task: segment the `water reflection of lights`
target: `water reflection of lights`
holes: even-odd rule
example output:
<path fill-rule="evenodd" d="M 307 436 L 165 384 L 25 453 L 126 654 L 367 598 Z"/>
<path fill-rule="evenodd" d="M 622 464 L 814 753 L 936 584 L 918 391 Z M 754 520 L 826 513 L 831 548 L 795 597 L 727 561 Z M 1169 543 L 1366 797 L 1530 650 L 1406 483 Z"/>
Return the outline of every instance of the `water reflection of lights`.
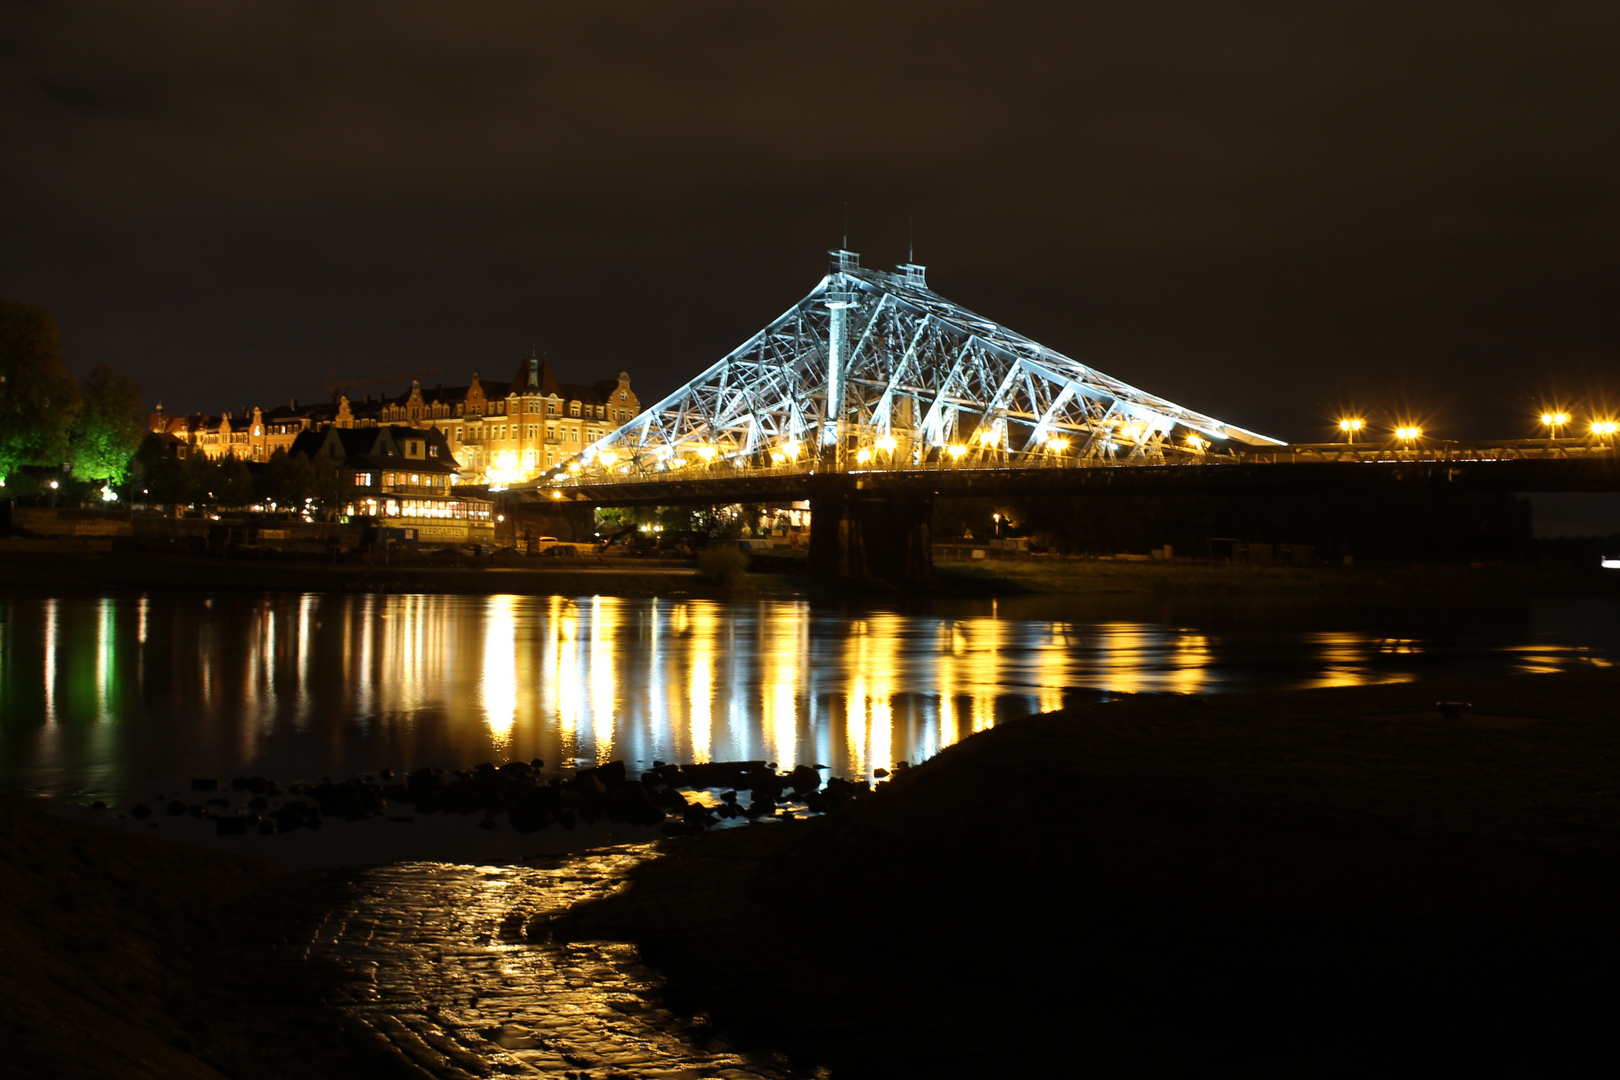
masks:
<path fill-rule="evenodd" d="M 621 599 L 596 595 L 591 602 L 590 652 L 590 673 L 592 730 L 596 760 L 599 764 L 611 760 L 615 749 L 614 724 L 618 702 L 615 677 L 618 667 L 616 635 Z"/>
<path fill-rule="evenodd" d="M 552 713 L 556 718 L 562 732 L 571 743 L 578 730 L 580 699 L 577 665 L 578 609 L 574 602 L 554 595 L 550 599 L 542 662 L 544 680 L 554 688 Z"/>
<path fill-rule="evenodd" d="M 688 604 L 677 605 L 672 614 L 672 628 L 685 637 L 689 674 L 687 701 L 691 761 L 702 763 L 712 760 L 714 676 L 714 648 L 717 623 L 711 603 L 695 601 Z"/>
<path fill-rule="evenodd" d="M 514 596 L 504 595 L 488 598 L 483 621 L 484 631 L 480 686 L 484 718 L 490 730 L 494 748 L 505 751 L 511 744 L 511 733 L 516 720 L 519 696 L 516 661 L 517 625 Z"/>
<path fill-rule="evenodd" d="M 1400 636 L 1354 631 L 1206 631 L 1178 624 L 1023 619 L 987 607 L 938 617 L 867 610 L 855 617 L 799 601 L 719 602 L 546 597 L 324 596 L 308 593 L 206 605 L 166 597 L 8 598 L 0 610 L 0 722 L 34 724 L 47 733 L 36 754 L 89 754 L 95 739 L 111 740 L 103 760 L 116 761 L 132 744 L 169 724 L 192 734 L 166 751 L 171 760 L 228 753 L 231 769 L 294 745 L 319 746 L 346 762 L 312 771 L 439 763 L 461 767 L 504 755 L 558 762 L 745 759 L 828 764 L 835 772 L 866 775 L 899 759 L 920 760 L 1003 718 L 1060 707 L 1069 688 L 1187 693 L 1264 686 L 1341 686 L 1402 680 L 1444 670 L 1545 671 L 1614 664 L 1613 623 L 1599 622 L 1596 652 L 1567 644 L 1553 615 L 1535 633 L 1482 638 L 1473 626 L 1430 637 L 1403 625 Z"/>
<path fill-rule="evenodd" d="M 781 762 L 797 762 L 798 694 L 805 675 L 802 665 L 809 652 L 810 626 L 808 603 L 801 602 L 766 602 L 759 606 L 756 646 L 761 656 L 761 713 L 765 739 L 772 759 Z"/>
<path fill-rule="evenodd" d="M 45 601 L 44 614 L 44 714 L 47 725 L 53 725 L 57 722 L 56 707 L 57 659 L 57 637 L 58 601 L 54 598 L 50 598 Z"/>

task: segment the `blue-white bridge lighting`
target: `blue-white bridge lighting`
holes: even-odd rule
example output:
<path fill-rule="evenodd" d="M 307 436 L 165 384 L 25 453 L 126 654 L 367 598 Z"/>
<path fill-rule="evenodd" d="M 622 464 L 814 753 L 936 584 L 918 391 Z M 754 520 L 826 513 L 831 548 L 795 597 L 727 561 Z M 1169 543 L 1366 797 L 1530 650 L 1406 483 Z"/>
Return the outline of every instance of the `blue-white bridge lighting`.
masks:
<path fill-rule="evenodd" d="M 947 300 L 927 286 L 923 266 L 908 264 L 891 273 L 861 268 L 855 252 L 835 251 L 833 268 L 805 298 L 694 380 L 548 473 L 546 479 L 571 485 L 773 472 L 843 472 L 1145 464 L 1218 459 L 1232 442 L 1271 448 L 1284 444 L 1139 390 Z"/>

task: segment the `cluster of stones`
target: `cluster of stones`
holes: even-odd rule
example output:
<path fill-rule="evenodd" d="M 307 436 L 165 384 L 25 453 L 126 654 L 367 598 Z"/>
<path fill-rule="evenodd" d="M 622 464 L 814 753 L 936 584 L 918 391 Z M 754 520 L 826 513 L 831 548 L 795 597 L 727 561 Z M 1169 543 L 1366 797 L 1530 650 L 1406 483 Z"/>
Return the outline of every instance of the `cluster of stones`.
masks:
<path fill-rule="evenodd" d="M 464 771 L 426 767 L 399 776 L 389 770 L 345 780 L 294 784 L 286 789 L 263 777 L 238 777 L 228 782 L 231 790 L 251 795 L 244 811 L 233 810 L 231 800 L 221 794 L 191 805 L 177 798 L 163 806 L 167 813 L 214 820 L 218 835 L 274 834 L 320 827 L 325 817 L 356 821 L 393 813 L 393 820 L 408 822 L 415 818 L 397 811 L 408 806 L 413 816 L 442 813 L 481 814 L 480 828 L 495 828 L 502 813 L 515 831 L 529 834 L 556 824 L 571 830 L 577 822 L 602 820 L 661 828 L 667 836 L 699 832 L 727 819 L 790 816 L 797 811 L 781 804 L 802 804 L 806 813 L 826 813 L 871 791 L 867 782 L 837 778 L 821 781 L 822 766 L 800 765 L 784 773 L 765 761 L 682 764 L 654 763 L 654 768 L 633 779 L 621 760 L 577 771 L 570 776 L 544 776 L 542 760 L 485 763 Z M 720 789 L 719 805 L 707 805 L 682 793 L 694 789 Z M 192 779 L 192 792 L 222 791 L 218 779 Z M 128 812 L 135 819 L 151 818 L 158 812 L 143 802 Z M 271 810 L 270 798 L 293 796 Z"/>

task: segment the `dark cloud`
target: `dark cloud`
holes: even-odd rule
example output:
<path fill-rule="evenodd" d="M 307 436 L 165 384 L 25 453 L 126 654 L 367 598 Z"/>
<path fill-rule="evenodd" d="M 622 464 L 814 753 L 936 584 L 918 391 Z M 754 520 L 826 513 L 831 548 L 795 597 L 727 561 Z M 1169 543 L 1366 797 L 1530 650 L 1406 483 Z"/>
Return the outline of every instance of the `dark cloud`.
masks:
<path fill-rule="evenodd" d="M 904 259 L 910 215 L 933 282 L 946 295 L 1129 381 L 1259 430 L 1307 439 L 1340 407 L 1422 412 L 1452 435 L 1517 434 L 1541 395 L 1620 399 L 1617 319 L 1620 159 L 1611 131 L 1620 97 L 1620 17 L 1611 4 L 1160 4 L 1000 6 L 939 1 L 927 4 L 15 4 L 0 14 L 0 296 L 45 304 L 57 315 L 76 369 L 104 360 L 134 374 L 172 409 L 216 409 L 318 393 L 326 375 L 430 367 L 503 371 L 534 342 L 577 377 L 629 368 L 643 392 L 669 391 L 798 298 L 819 276 L 849 200 L 851 243 L 873 265 Z"/>

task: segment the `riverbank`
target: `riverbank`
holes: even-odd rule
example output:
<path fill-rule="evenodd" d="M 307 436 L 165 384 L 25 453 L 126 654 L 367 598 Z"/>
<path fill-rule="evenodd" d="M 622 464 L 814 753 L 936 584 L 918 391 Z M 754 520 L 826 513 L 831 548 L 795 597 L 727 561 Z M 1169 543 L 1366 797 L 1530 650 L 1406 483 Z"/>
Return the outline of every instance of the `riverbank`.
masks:
<path fill-rule="evenodd" d="M 288 875 L 268 863 L 64 820 L 33 800 L 0 801 L 0 953 L 0 1036 L 8 1076 L 132 1080 L 275 1080 L 282 1077 L 401 1077 L 409 1075 L 359 1026 L 320 1004 L 348 973 L 330 964 L 309 963 L 287 946 L 348 887 L 330 874 Z"/>
<path fill-rule="evenodd" d="M 1030 595 L 1169 596 L 1279 600 L 1405 600 L 1409 598 L 1487 600 L 1542 596 L 1620 597 L 1620 573 L 1525 566 L 1259 567 L 1105 560 L 997 560 L 938 563 L 932 582 L 899 588 L 887 583 L 821 578 L 780 566 L 781 558 L 753 569 L 730 589 L 704 581 L 688 560 L 626 559 L 560 560 L 517 557 L 439 562 L 427 557 L 387 563 L 335 562 L 312 557 L 303 560 L 194 558 L 81 549 L 0 553 L 0 589 L 18 592 L 123 589 L 172 589 L 220 592 L 335 592 L 389 594 L 691 596 L 831 596 L 911 593 L 971 597 Z"/>
<path fill-rule="evenodd" d="M 668 840 L 620 896 L 526 925 L 531 939 L 634 941 L 665 977 L 673 1005 L 728 1041 L 787 1054 L 795 1069 L 828 1066 L 835 1077 L 1029 1076 L 1058 1069 L 1108 1076 L 1578 1075 L 1603 1046 L 1618 939 L 1611 918 L 1620 897 L 1619 669 L 1211 697 L 1137 697 L 999 725 L 898 774 L 869 798 L 832 815 Z M 345 875 L 283 875 L 263 864 L 63 821 L 12 805 L 0 810 L 0 933 L 15 959 L 0 984 L 0 1024 L 32 1075 L 274 1076 L 279 1066 L 308 1075 L 389 1075 L 362 1033 L 319 1002 L 368 977 L 361 969 L 309 968 L 277 948 L 345 886 Z M 501 930 L 473 920 L 457 931 L 469 940 Z M 1468 704 L 1454 717 L 1435 708 L 1438 700 Z M 536 1018 L 557 1006 L 536 999 Z"/>
<path fill-rule="evenodd" d="M 1099 594 L 1174 594 L 1208 596 L 1251 596 L 1273 598 L 1401 597 L 1413 595 L 1564 596 L 1620 596 L 1620 571 L 1605 571 L 1595 565 L 1583 568 L 1510 564 L 1378 566 L 1283 566 L 1207 565 L 1188 562 L 1103 559 L 1049 559 L 1036 557 L 936 563 L 935 573 L 944 587 L 1002 595 L 1018 593 Z"/>
<path fill-rule="evenodd" d="M 56 554 L 10 555 L 0 559 L 0 590 L 61 592 L 65 590 L 152 589 L 222 592 L 316 592 L 402 594 L 676 596 L 727 596 L 742 593 L 765 595 L 799 595 L 809 583 L 800 576 L 788 574 L 749 574 L 740 589 L 726 590 L 704 581 L 688 562 L 615 560 L 594 564 L 528 559 L 460 565 L 435 565 L 430 561 L 381 563 L 185 558 L 116 553 Z"/>
<path fill-rule="evenodd" d="M 1602 671 L 1203 698 L 1140 698 L 996 726 L 899 775 L 866 804 L 822 820 L 668 842 L 666 857 L 638 868 L 631 891 L 532 930 L 540 936 L 631 938 L 666 975 L 680 1008 L 711 1015 L 720 1033 L 831 1067 L 835 1077 L 1034 1075 L 1058 1067 L 1105 1076 L 1290 1076 L 1578 1075 L 1604 1054 L 1609 982 L 1620 944 L 1611 916 L 1620 900 L 1620 725 L 1613 708 L 1620 672 Z M 1434 707 L 1447 699 L 1473 704 L 1455 719 Z"/>

